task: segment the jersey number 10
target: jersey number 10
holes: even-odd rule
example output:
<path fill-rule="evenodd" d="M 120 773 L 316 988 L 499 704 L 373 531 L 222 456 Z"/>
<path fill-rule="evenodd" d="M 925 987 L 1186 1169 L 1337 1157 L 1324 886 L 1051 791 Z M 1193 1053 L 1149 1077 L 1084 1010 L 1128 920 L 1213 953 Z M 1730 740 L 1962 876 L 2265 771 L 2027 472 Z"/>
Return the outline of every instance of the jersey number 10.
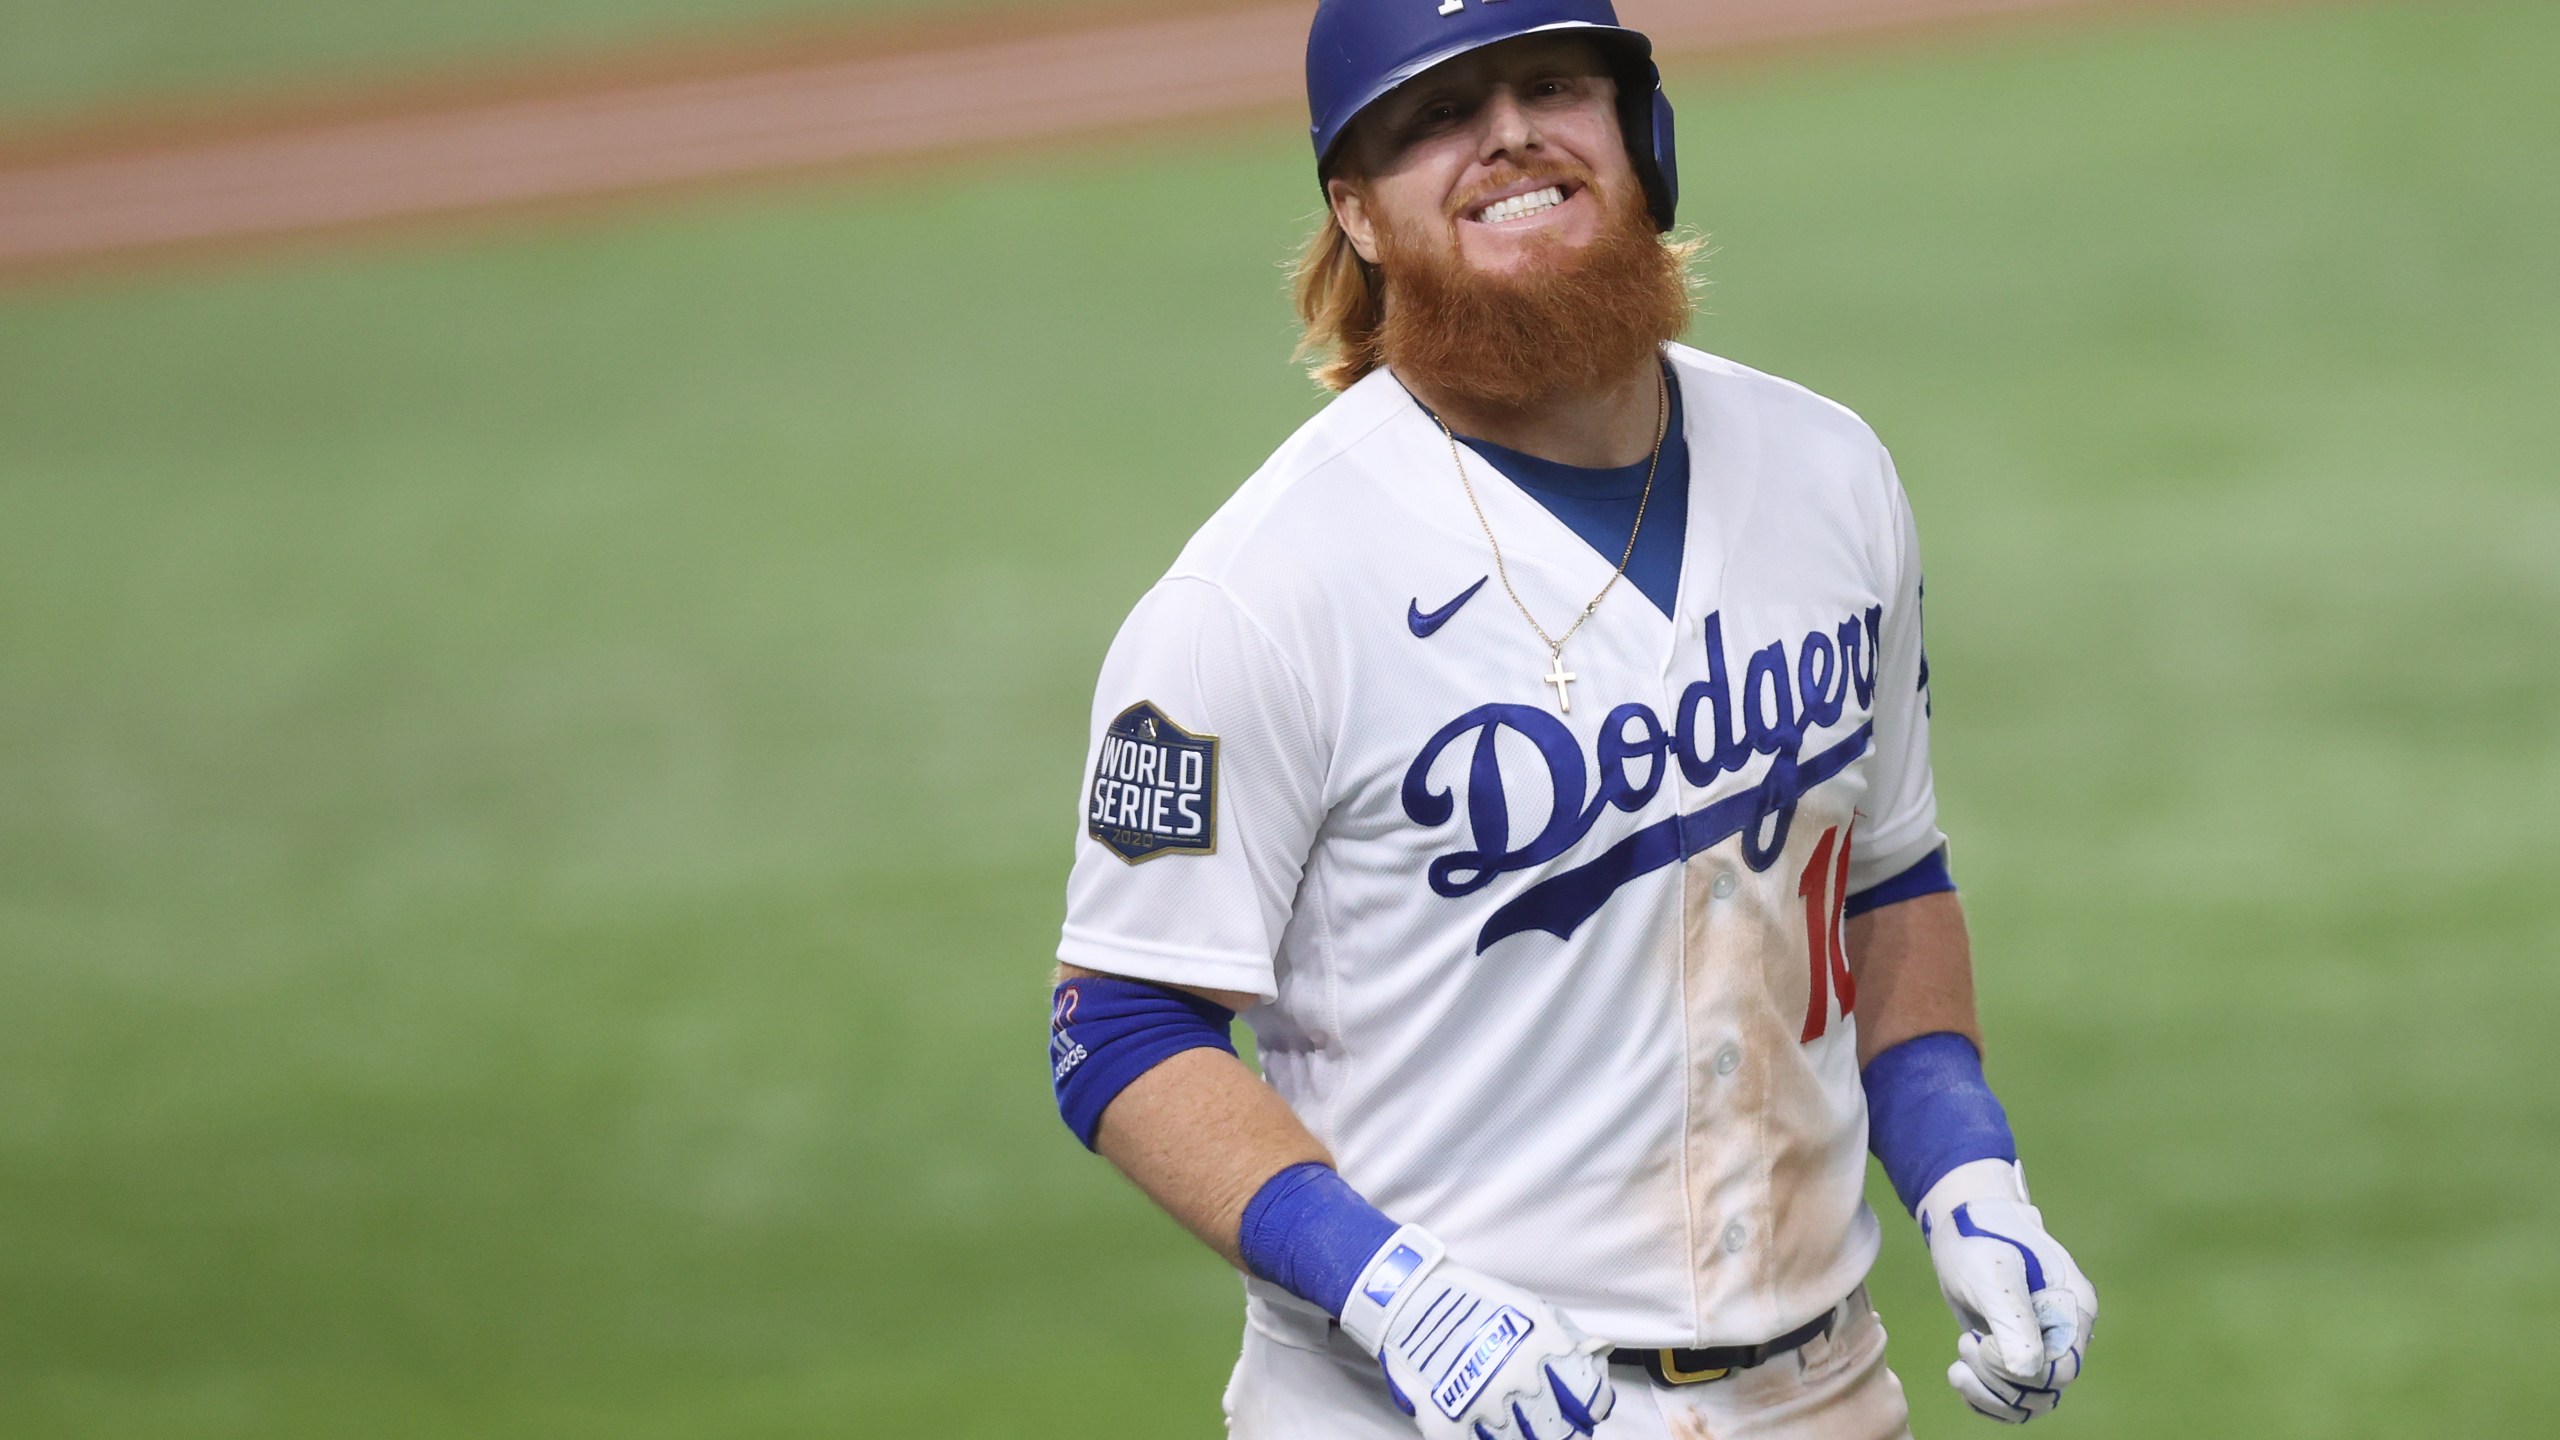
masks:
<path fill-rule="evenodd" d="M 1810 975 L 1808 1004 L 1800 1041 L 1807 1044 L 1825 1034 L 1829 1023 L 1829 991 L 1837 988 L 1840 1015 L 1847 1017 L 1855 1006 L 1855 987 L 1842 944 L 1843 917 L 1849 869 L 1849 838 L 1838 826 L 1825 831 L 1799 880 L 1799 894 L 1804 899 Z"/>

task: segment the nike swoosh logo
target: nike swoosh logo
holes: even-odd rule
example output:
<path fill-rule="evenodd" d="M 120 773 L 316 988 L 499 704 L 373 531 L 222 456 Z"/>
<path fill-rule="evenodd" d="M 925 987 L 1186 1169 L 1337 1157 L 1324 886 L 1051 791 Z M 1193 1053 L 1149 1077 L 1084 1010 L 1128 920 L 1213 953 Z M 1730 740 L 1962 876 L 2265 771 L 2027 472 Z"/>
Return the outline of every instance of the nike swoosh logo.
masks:
<path fill-rule="evenodd" d="M 1441 628 L 1480 591 L 1491 577 L 1487 575 L 1438 609 L 1427 613 L 1420 610 L 1418 598 L 1409 603 L 1408 624 L 1411 633 L 1417 638 L 1428 638 Z"/>

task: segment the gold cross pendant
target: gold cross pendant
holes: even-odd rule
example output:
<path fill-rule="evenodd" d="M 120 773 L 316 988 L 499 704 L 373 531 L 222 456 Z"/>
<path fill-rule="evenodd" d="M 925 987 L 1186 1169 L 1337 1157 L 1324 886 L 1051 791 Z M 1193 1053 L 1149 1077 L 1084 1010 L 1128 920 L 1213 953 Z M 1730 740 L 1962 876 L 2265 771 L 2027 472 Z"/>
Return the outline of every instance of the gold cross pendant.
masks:
<path fill-rule="evenodd" d="M 1552 654 L 1552 670 L 1543 678 L 1543 682 L 1552 685 L 1556 688 L 1561 713 L 1569 714 L 1571 709 L 1568 686 L 1579 677 L 1572 672 L 1567 671 L 1562 667 L 1560 649 Z"/>

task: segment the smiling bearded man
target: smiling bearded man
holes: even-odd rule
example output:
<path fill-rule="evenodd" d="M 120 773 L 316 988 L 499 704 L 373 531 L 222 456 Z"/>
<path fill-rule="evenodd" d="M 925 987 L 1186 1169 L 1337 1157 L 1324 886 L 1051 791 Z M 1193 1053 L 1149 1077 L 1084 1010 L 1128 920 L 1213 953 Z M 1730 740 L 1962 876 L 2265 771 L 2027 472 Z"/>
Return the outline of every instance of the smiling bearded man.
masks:
<path fill-rule="evenodd" d="M 1344 368 L 1328 378 L 1339 389 L 1383 364 L 1409 386 L 1490 410 L 1526 409 L 1548 399 L 1597 393 L 1630 373 L 1642 373 L 1659 346 L 1684 333 L 1693 310 L 1687 266 L 1697 243 L 1665 241 L 1658 233 L 1630 166 L 1597 191 L 1592 173 L 1568 161 L 1531 159 L 1535 175 L 1515 163 L 1494 166 L 1441 216 L 1425 214 L 1411 227 L 1377 226 L 1371 265 L 1329 211 L 1301 269 L 1301 302 L 1310 318 L 1310 340 L 1356 358 L 1357 375 Z M 1519 227 L 1528 261 L 1509 274 L 1488 274 L 1469 265 L 1450 238 L 1459 223 Z M 1537 221 L 1588 191 L 1601 208 L 1598 235 L 1578 249 Z M 1554 41 L 1588 81 L 1605 81 L 1607 71 L 1585 42 Z M 1335 181 L 1364 213 L 1376 213 L 1376 200 L 1359 179 Z M 1373 317 L 1356 332 L 1347 321 L 1326 332 L 1328 313 L 1340 305 Z M 1479 217 L 1496 205 L 1506 207 L 1490 222 Z"/>
<path fill-rule="evenodd" d="M 1916 529 L 1889 456 L 1856 416 L 1797 387 L 1675 343 L 1691 313 L 1670 124 L 1648 44 L 1599 0 L 1321 0 L 1308 45 L 1310 111 L 1328 215 L 1301 263 L 1297 297 L 1320 380 L 1340 392 L 1209 520 L 1124 624 L 1102 669 L 1052 1011 L 1052 1081 L 1067 1124 L 1247 1278 L 1245 1347 L 1225 1399 L 1230 1435 L 1256 1440 L 1761 1438 L 1892 1440 L 1909 1421 L 1864 1284 L 1880 1235 L 1862 1194 L 1869 1145 L 1920 1228 L 1960 1331 L 1948 1382 L 1982 1414 L 2019 1422 L 2049 1410 L 2082 1369 L 2097 1297 L 2029 1202 L 2005 1114 L 1984 1080 L 1966 930 L 1936 820 Z M 1262 1075 L 1238 1063 L 1228 1030 L 1241 1010 L 1256 1035 Z"/>

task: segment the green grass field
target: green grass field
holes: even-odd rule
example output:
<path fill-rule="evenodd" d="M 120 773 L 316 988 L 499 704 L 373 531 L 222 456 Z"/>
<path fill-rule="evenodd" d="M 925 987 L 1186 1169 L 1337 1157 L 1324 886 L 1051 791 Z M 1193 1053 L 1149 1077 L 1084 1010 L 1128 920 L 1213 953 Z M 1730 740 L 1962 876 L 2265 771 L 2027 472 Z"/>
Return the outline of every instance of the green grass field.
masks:
<path fill-rule="evenodd" d="M 1314 204 L 1293 136 L 1237 131 L 628 217 L 0 298 L 0 1436 L 139 1437 L 1209 1436 L 1238 1318 L 1234 1281 L 1067 1137 L 1049 1109 L 1040 1041 L 1090 677 L 1117 619 L 1209 511 L 1315 401 L 1292 368 L 1277 261 Z M 1929 542 L 1940 788 L 1977 930 L 1994 1061 L 2048 1214 L 2106 1297 L 2093 1371 L 2044 1436 L 2528 1436 L 2548 1425 L 2560 1262 L 2552 858 L 2560 824 L 2560 343 L 2559 14 L 2545 4 L 2412 2 L 2091 25 L 1679 77 L 1690 210 L 1719 240 L 1702 343 L 1844 398 L 1893 442 Z M 1912 1237 L 1894 1220 L 1878 1289 L 1924 1436 L 1987 1435 L 1939 1381 L 1953 1338 Z"/>
<path fill-rule="evenodd" d="M 0 123 L 34 123 L 158 91 L 201 97 L 266 90 L 345 89 L 351 84 L 424 66 L 450 71 L 482 64 L 518 65 L 550 56 L 573 61 L 598 47 L 664 42 L 670 31 L 696 39 L 735 24 L 747 35 L 844 28 L 864 21 L 981 12 L 1091 8 L 1091 0 L 373 0 L 359 5 L 312 0 L 10 0 L 0 8 Z"/>

